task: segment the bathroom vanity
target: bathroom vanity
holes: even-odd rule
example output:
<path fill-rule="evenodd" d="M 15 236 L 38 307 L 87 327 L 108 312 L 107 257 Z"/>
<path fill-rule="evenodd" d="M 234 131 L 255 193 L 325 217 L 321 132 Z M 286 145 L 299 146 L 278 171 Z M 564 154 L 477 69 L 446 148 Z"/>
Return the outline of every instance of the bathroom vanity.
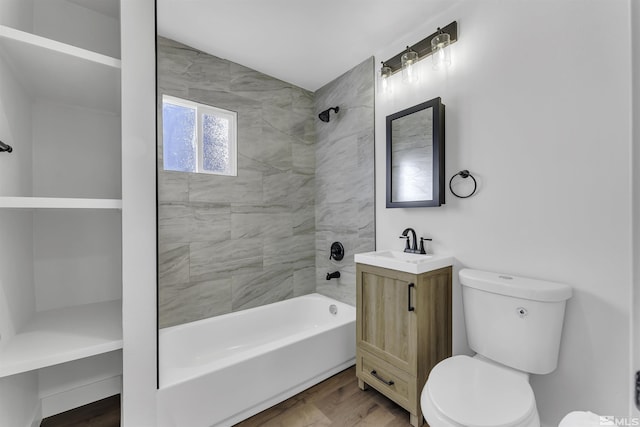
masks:
<path fill-rule="evenodd" d="M 420 404 L 420 394 L 432 368 L 439 362 L 452 355 L 452 316 L 451 295 L 452 277 L 451 258 L 410 254 L 392 251 L 356 254 L 357 293 L 356 298 L 356 369 L 359 387 L 363 390 L 371 386 L 410 412 L 410 421 L 413 426 L 422 426 L 423 420 Z"/>

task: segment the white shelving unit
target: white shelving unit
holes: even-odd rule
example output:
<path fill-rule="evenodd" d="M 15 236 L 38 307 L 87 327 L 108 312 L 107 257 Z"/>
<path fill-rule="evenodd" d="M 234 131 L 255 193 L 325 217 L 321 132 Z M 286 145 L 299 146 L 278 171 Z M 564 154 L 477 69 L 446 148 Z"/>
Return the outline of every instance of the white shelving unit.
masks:
<path fill-rule="evenodd" d="M 17 378 L 23 378 L 20 401 L 33 401 L 34 408 L 44 408 L 34 421 L 89 402 L 101 393 L 120 393 L 104 384 L 118 384 L 121 374 L 122 325 L 121 220 L 121 61 L 118 57 L 120 47 L 119 0 L 3 0 L 0 4 L 0 112 L 0 139 L 13 147 L 13 153 L 2 153 L 0 168 L 0 249 L 5 259 L 0 260 L 0 396 L 13 389 Z M 4 421 L 1 416 L 12 411 L 9 403 L 0 402 L 0 426 Z M 32 390 L 42 373 L 47 379 L 44 390 Z M 107 368 L 100 361 L 100 357 L 111 360 Z"/>
<path fill-rule="evenodd" d="M 0 25 L 0 46 L 8 57 L 16 75 L 33 94 L 68 104 L 115 112 L 120 112 L 120 60 L 23 31 Z"/>
<path fill-rule="evenodd" d="M 95 199 L 73 198 L 27 197 L 0 197 L 0 208 L 11 209 L 97 209 L 118 210 L 122 210 L 122 201 L 119 199 Z"/>
<path fill-rule="evenodd" d="M 122 319 L 121 300 L 89 304 L 41 312 L 37 313 L 31 320 L 0 352 L 0 377 L 3 377 L 109 352 L 122 348 Z"/>

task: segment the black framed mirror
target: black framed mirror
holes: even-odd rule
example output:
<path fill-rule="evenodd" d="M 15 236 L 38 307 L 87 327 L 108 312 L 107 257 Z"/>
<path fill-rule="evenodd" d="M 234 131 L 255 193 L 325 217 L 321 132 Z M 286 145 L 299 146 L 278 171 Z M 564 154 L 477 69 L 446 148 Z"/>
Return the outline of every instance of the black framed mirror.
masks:
<path fill-rule="evenodd" d="M 438 97 L 388 116 L 386 120 L 387 155 L 386 175 L 387 181 L 386 208 L 427 207 L 435 207 L 445 203 L 444 197 L 445 119 L 445 107 Z"/>

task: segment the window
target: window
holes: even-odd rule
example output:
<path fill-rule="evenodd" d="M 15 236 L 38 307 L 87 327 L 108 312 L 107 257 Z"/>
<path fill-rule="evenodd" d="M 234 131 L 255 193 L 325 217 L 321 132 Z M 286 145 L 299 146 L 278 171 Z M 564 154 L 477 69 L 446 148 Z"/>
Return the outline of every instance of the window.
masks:
<path fill-rule="evenodd" d="M 163 160 L 164 170 L 236 176 L 237 172 L 237 113 L 230 111 L 174 97 L 163 95 Z"/>

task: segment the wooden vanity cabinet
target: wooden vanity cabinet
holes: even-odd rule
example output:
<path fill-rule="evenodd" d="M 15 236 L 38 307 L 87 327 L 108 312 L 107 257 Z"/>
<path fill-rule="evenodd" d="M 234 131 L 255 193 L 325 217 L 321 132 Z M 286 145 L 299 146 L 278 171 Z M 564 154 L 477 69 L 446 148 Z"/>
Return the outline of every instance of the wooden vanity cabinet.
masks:
<path fill-rule="evenodd" d="M 451 296 L 452 270 L 450 266 L 420 274 L 414 274 L 362 264 L 356 264 L 357 277 L 356 366 L 359 387 L 363 390 L 371 386 L 410 412 L 410 423 L 416 427 L 424 424 L 420 404 L 420 394 L 431 370 L 437 363 L 452 355 L 452 311 Z"/>

